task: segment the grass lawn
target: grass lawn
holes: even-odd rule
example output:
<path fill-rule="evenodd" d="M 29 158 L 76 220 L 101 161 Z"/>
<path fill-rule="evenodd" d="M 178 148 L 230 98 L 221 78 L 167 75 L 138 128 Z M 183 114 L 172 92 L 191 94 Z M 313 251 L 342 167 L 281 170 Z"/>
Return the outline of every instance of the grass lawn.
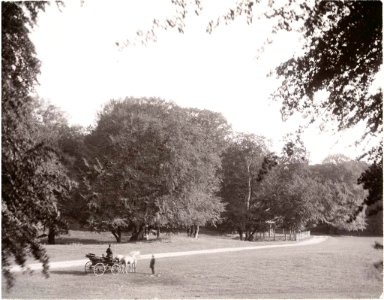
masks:
<path fill-rule="evenodd" d="M 98 255 L 105 254 L 109 243 L 111 243 L 111 247 L 114 254 L 126 254 L 132 251 L 138 250 L 143 254 L 184 251 L 232 247 L 239 247 L 261 245 L 275 244 L 278 242 L 247 242 L 238 240 L 238 235 L 228 235 L 224 236 L 214 235 L 200 234 L 198 239 L 188 238 L 184 233 L 168 235 L 163 234 L 161 240 L 151 239 L 148 241 L 117 243 L 111 233 L 106 232 L 100 233 L 81 231 L 70 231 L 68 235 L 64 235 L 56 241 L 60 244 L 54 245 L 45 245 L 51 262 L 59 261 L 85 259 L 85 254 L 90 252 Z M 295 243 L 290 241 L 284 242 L 280 241 L 277 243 Z M 32 258 L 28 263 L 36 263 Z"/>
<path fill-rule="evenodd" d="M 372 244 L 381 238 L 359 237 L 332 237 L 320 244 L 296 247 L 268 249 L 216 254 L 157 259 L 156 270 L 161 276 L 157 277 L 150 277 L 149 261 L 139 261 L 137 274 L 119 274 L 115 276 L 108 274 L 98 277 L 91 274 L 85 275 L 82 267 L 75 267 L 70 269 L 52 270 L 50 278 L 46 280 L 38 271 L 32 275 L 24 274 L 17 274 L 15 287 L 8 293 L 4 288 L 3 280 L 2 298 L 156 298 L 363 298 L 378 298 L 383 292 L 382 278 L 373 267 L 373 263 L 382 258 L 382 251 L 373 250 Z M 169 241 L 116 245 L 123 250 L 140 250 L 144 253 L 153 253 L 227 247 L 243 246 L 248 243 L 226 238 L 202 236 L 198 241 L 180 237 Z M 74 245 L 52 245 L 48 250 L 54 260 L 61 260 L 60 247 L 68 255 L 72 253 L 71 247 L 84 252 L 86 247 L 95 248 L 100 247 L 100 251 L 92 251 L 98 254 L 105 251 L 105 245 Z"/>

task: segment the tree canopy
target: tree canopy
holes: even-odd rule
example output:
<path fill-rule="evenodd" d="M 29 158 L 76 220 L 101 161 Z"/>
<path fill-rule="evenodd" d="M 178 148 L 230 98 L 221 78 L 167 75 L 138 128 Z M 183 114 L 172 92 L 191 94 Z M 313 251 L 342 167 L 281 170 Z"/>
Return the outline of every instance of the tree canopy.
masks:
<path fill-rule="evenodd" d="M 222 158 L 223 170 L 221 189 L 220 194 L 227 205 L 227 209 L 225 213 L 225 225 L 231 229 L 235 229 L 239 234 L 241 239 L 251 240 L 256 230 L 263 226 L 264 222 L 272 218 L 269 213 L 264 212 L 266 208 L 264 201 L 258 197 L 257 192 L 262 179 L 276 161 L 273 158 L 273 154 L 269 152 L 264 137 L 247 134 L 236 134 L 231 140 Z"/>
<path fill-rule="evenodd" d="M 43 264 L 43 271 L 47 276 L 48 266 L 48 257 L 45 250 L 41 245 L 38 239 L 41 227 L 57 218 L 59 212 L 57 205 L 59 200 L 67 196 L 70 182 L 56 152 L 41 137 L 35 112 L 34 100 L 31 96 L 39 69 L 40 63 L 36 56 L 34 47 L 28 36 L 30 28 L 34 25 L 39 11 L 44 9 L 45 3 L 41 2 L 2 2 L 2 150 L 2 271 L 9 288 L 13 283 L 13 276 L 10 271 L 10 267 L 13 262 L 24 267 L 27 256 L 32 256 Z"/>
<path fill-rule="evenodd" d="M 338 122 L 340 130 L 351 127 L 362 121 L 366 122 L 367 130 L 366 134 L 377 135 L 382 134 L 382 89 L 371 90 L 372 84 L 382 64 L 382 3 L 378 1 L 317 1 L 312 8 L 303 3 L 302 6 L 309 12 L 304 24 L 303 35 L 305 39 L 304 54 L 290 59 L 277 68 L 277 75 L 284 79 L 281 86 L 276 92 L 275 97 L 283 103 L 282 114 L 287 117 L 298 111 L 310 115 L 313 120 L 322 115 L 324 121 L 334 118 Z M 323 90 L 327 91 L 327 99 L 323 101 L 316 101 L 315 97 L 316 93 Z"/>
<path fill-rule="evenodd" d="M 82 184 L 91 212 L 89 221 L 98 229 L 102 229 L 102 224 L 108 225 L 112 232 L 125 230 L 131 228 L 134 232 L 132 239 L 142 238 L 146 226 L 198 226 L 219 221 L 220 215 L 224 208 L 217 196 L 219 185 L 218 171 L 221 166 L 220 156 L 225 144 L 225 139 L 229 127 L 221 114 L 193 109 L 183 109 L 172 103 L 157 99 L 136 99 L 128 98 L 120 101 L 111 101 L 100 114 L 97 126 L 85 139 L 88 155 L 84 163 L 87 167 L 85 171 L 86 175 Z"/>

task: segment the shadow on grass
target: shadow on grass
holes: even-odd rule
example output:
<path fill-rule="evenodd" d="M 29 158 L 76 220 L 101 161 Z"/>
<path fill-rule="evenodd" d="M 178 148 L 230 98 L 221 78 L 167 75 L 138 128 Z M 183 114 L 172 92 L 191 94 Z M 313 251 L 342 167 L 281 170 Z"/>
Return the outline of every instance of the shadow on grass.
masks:
<path fill-rule="evenodd" d="M 103 240 L 91 239 L 64 237 L 62 238 L 57 238 L 55 244 L 58 245 L 79 244 L 85 245 L 96 244 L 104 245 L 109 243 L 109 244 L 126 244 L 147 243 L 168 242 L 170 242 L 168 238 L 164 238 L 154 239 L 144 240 L 130 241 L 129 239 L 121 242 L 120 243 L 116 243 L 116 240 L 113 239 L 109 240 Z M 42 244 L 48 245 L 46 240 L 42 240 Z"/>
<path fill-rule="evenodd" d="M 76 244 L 100 244 L 113 243 L 113 241 L 103 241 L 95 239 L 74 238 L 57 238 L 55 244 L 56 245 Z M 46 240 L 42 240 L 42 243 L 46 245 L 48 245 L 47 241 Z"/>
<path fill-rule="evenodd" d="M 89 275 L 96 276 L 92 273 L 85 273 L 84 271 L 76 270 L 51 270 L 50 272 L 51 274 L 62 275 L 66 275 L 83 276 L 87 276 Z"/>
<path fill-rule="evenodd" d="M 50 272 L 51 274 L 60 275 L 65 275 L 84 276 L 95 276 L 93 272 L 87 273 L 82 270 L 51 270 Z M 103 275 L 104 276 L 127 276 L 127 278 L 132 276 L 143 277 L 148 276 L 148 277 L 152 274 L 149 272 L 134 272 L 114 274 L 107 270 Z"/>
<path fill-rule="evenodd" d="M 102 244 L 109 243 L 113 242 L 112 238 L 110 241 L 102 241 L 95 239 L 74 238 L 64 238 L 62 239 L 58 239 L 57 244 L 70 244 L 74 243 L 85 244 Z"/>

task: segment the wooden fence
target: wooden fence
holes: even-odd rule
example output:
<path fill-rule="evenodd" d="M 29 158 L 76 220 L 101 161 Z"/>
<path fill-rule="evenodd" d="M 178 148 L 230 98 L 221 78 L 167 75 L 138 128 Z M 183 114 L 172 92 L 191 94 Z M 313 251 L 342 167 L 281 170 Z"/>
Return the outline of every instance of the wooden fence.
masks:
<path fill-rule="evenodd" d="M 259 232 L 255 233 L 254 240 L 259 241 L 300 241 L 305 239 L 310 238 L 311 235 L 309 230 L 307 231 L 296 232 L 288 230 L 282 229 L 272 229 L 265 232 Z"/>

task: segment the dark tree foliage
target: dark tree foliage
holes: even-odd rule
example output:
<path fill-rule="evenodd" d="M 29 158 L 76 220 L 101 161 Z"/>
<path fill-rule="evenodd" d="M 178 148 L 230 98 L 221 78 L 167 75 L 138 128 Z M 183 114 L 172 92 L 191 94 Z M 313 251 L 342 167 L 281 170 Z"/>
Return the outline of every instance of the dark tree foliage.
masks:
<path fill-rule="evenodd" d="M 28 96 L 37 80 L 36 77 L 40 69 L 40 62 L 36 56 L 34 46 L 28 35 L 31 27 L 35 24 L 38 12 L 44 8 L 45 2 L 2 2 L 2 111 L 13 111 L 20 116 L 23 111 L 21 107 L 27 107 L 25 102 L 28 101 Z"/>
<path fill-rule="evenodd" d="M 319 113 L 328 112 L 338 121 L 339 129 L 348 128 L 363 120 L 367 122 L 368 134 L 382 133 L 382 91 L 371 94 L 369 90 L 374 79 L 382 63 L 382 3 L 378 1 L 318 1 L 312 9 L 303 4 L 310 14 L 304 23 L 305 52 L 303 56 L 293 58 L 282 64 L 277 69 L 277 74 L 283 77 L 284 81 L 275 96 L 283 101 L 282 114 L 286 116 L 292 115 L 295 111 L 309 113 L 315 118 Z M 330 94 L 326 102 L 314 103 L 314 96 L 316 92 L 324 89 Z"/>
<path fill-rule="evenodd" d="M 27 256 L 32 256 L 43 264 L 43 273 L 48 276 L 48 257 L 45 250 L 39 242 L 38 237 L 41 226 L 50 220 L 56 218 L 58 213 L 57 204 L 58 199 L 64 196 L 67 190 L 68 184 L 66 177 L 55 152 L 38 138 L 38 129 L 34 115 L 33 100 L 30 95 L 36 82 L 36 77 L 39 72 L 39 61 L 36 57 L 34 47 L 28 36 L 29 31 L 36 21 L 38 12 L 44 8 L 44 2 L 2 2 L 2 271 L 8 287 L 12 286 L 14 279 L 9 267 L 14 263 L 24 267 Z"/>
<path fill-rule="evenodd" d="M 361 184 L 363 184 L 364 189 L 368 190 L 369 194 L 366 199 L 365 204 L 369 206 L 368 215 L 372 215 L 382 211 L 383 207 L 382 208 L 383 196 L 383 185 L 382 158 L 379 162 L 374 162 L 365 172 L 364 171 L 358 181 Z"/>
<path fill-rule="evenodd" d="M 220 213 L 225 209 L 220 199 L 216 196 L 219 186 L 219 178 L 216 176 L 221 166 L 220 156 L 225 145 L 225 138 L 229 129 L 225 119 L 219 114 L 204 110 L 181 108 L 172 103 L 155 98 L 145 99 L 127 98 L 123 100 L 113 100 L 100 112 L 97 126 L 85 137 L 86 157 L 81 164 L 84 176 L 79 185 L 79 193 L 88 206 L 88 224 L 95 230 L 110 230 L 120 243 L 122 231 L 132 230 L 131 240 L 139 240 L 144 238 L 145 231 L 149 226 L 160 231 L 160 227 L 197 227 L 207 223 L 214 224 L 220 220 Z"/>
<path fill-rule="evenodd" d="M 223 226 L 231 230 L 236 230 L 239 234 L 241 240 L 253 240 L 255 233 L 260 230 L 265 226 L 265 221 L 273 219 L 264 200 L 259 198 L 257 192 L 263 179 L 277 163 L 277 156 L 269 152 L 266 145 L 263 137 L 247 134 L 237 134 L 232 139 L 222 157 L 222 161 L 223 171 L 220 195 L 227 204 L 226 211 L 223 215 L 225 220 Z"/>
<path fill-rule="evenodd" d="M 83 127 L 69 126 L 64 114 L 59 108 L 43 100 L 35 101 L 34 113 L 36 120 L 37 134 L 35 138 L 51 148 L 56 154 L 61 164 L 65 167 L 66 173 L 70 174 L 71 183 L 76 185 L 80 181 L 79 168 L 79 163 L 84 153 L 83 141 L 85 133 Z M 81 206 L 82 203 L 77 199 L 75 190 L 73 190 L 71 197 L 65 196 L 57 199 L 58 201 L 57 205 L 58 211 L 56 218 L 44 223 L 44 229 L 48 234 L 48 244 L 55 244 L 55 239 L 58 235 L 68 233 L 69 224 L 76 220 L 76 223 L 80 223 L 83 219 L 84 207 Z"/>
<path fill-rule="evenodd" d="M 322 164 L 310 166 L 311 176 L 320 184 L 325 188 L 316 192 L 320 196 L 321 202 L 325 208 L 332 208 L 324 210 L 324 217 L 322 220 L 323 226 L 319 226 L 331 231 L 338 230 L 354 231 L 365 229 L 366 220 L 365 213 L 357 214 L 351 221 L 350 218 L 363 201 L 366 194 L 362 185 L 358 184 L 358 179 L 361 173 L 367 169 L 367 163 L 350 160 L 334 159 L 336 156 L 329 156 Z"/>
<path fill-rule="evenodd" d="M 276 99 L 280 99 L 283 104 L 282 113 L 285 118 L 296 112 L 300 112 L 310 116 L 312 122 L 320 117 L 326 122 L 331 119 L 335 119 L 338 123 L 339 130 L 349 128 L 361 122 L 365 122 L 367 128 L 363 138 L 369 135 L 374 136 L 381 136 L 383 131 L 382 120 L 383 97 L 381 88 L 372 92 L 372 84 L 382 64 L 382 3 L 378 1 L 318 1 L 312 8 L 303 3 L 299 6 L 307 15 L 303 28 L 303 34 L 306 41 L 303 56 L 295 57 L 280 65 L 276 70 L 278 75 L 285 80 L 275 94 Z M 374 211 L 380 211 L 382 196 L 382 139 L 375 146 L 362 156 L 368 156 L 373 163 L 371 167 L 361 176 L 360 181 L 369 192 L 369 196 L 365 200 L 364 205 L 372 205 L 379 202 Z M 328 98 L 324 101 L 316 101 L 315 93 L 323 90 L 328 91 Z M 281 14 L 282 10 L 278 16 L 289 21 L 296 21 L 287 15 Z"/>

